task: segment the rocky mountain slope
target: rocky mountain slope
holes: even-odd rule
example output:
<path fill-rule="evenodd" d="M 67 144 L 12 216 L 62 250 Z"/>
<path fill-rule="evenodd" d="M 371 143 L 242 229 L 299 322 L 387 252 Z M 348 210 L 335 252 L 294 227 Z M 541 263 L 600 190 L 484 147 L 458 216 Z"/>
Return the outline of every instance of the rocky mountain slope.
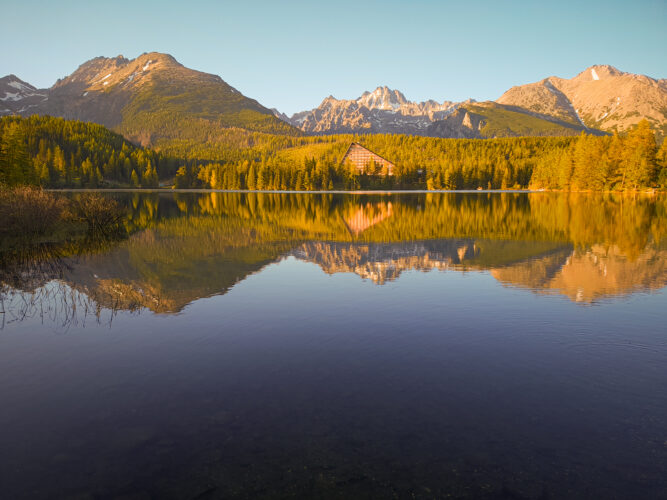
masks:
<path fill-rule="evenodd" d="M 356 100 L 340 100 L 330 96 L 324 99 L 318 107 L 310 111 L 298 113 L 289 118 L 284 115 L 277 115 L 307 133 L 340 133 L 357 132 L 380 133 L 398 133 L 423 135 L 432 122 L 443 118 L 454 111 L 458 107 L 456 103 L 445 101 L 441 103 L 431 100 L 419 103 L 408 101 L 402 93 L 396 90 L 392 90 L 385 86 L 376 88 L 373 92 L 365 92 Z"/>
<path fill-rule="evenodd" d="M 47 94 L 48 90 L 39 90 L 28 83 L 23 81 L 11 73 L 10 75 L 0 78 L 0 116 L 10 114 L 19 114 L 29 112 L 30 109 L 35 108 L 48 99 Z"/>
<path fill-rule="evenodd" d="M 489 103 L 477 103 L 473 100 L 458 103 L 449 101 L 439 103 L 435 101 L 416 102 L 408 101 L 401 92 L 384 87 L 379 87 L 372 92 L 365 92 L 356 100 L 339 100 L 329 95 L 317 108 L 288 117 L 274 110 L 276 116 L 310 134 L 361 133 L 392 133 L 454 138 L 477 138 L 528 135 L 568 135 L 577 134 L 586 128 L 581 124 L 552 117 L 539 117 L 520 109 Z"/>
<path fill-rule="evenodd" d="M 591 128 L 595 128 L 610 132 L 615 131 L 622 132 L 634 127 L 643 117 L 648 120 L 659 137 L 664 137 L 667 132 L 667 83 L 666 79 L 658 80 L 642 75 L 626 73 L 608 65 L 597 65 L 588 68 L 571 79 L 549 77 L 538 82 L 511 88 L 496 101 L 500 104 L 518 107 L 542 117 L 553 117 L 575 124 L 579 123 Z"/>
<path fill-rule="evenodd" d="M 237 127 L 254 131 L 288 134 L 299 133 L 289 125 L 273 116 L 272 112 L 224 82 L 219 76 L 188 69 L 179 63 L 171 55 L 152 52 L 144 54 L 131 61 L 121 56 L 114 58 L 98 57 L 83 64 L 73 73 L 45 91 L 38 91 L 23 82 L 8 80 L 0 92 L 8 86 L 14 89 L 20 84 L 25 97 L 19 101 L 27 104 L 1 113 L 44 114 L 98 123 L 119 132 L 132 141 L 144 145 L 157 145 L 163 140 L 181 140 L 204 141 L 213 140 L 224 128 Z M 25 100 L 40 97 L 39 102 Z M 8 101 L 14 98 L 5 92 Z"/>
<path fill-rule="evenodd" d="M 623 132 L 633 127 L 643 118 L 648 119 L 659 138 L 664 137 L 667 132 L 667 79 L 658 80 L 642 75 L 625 73 L 610 66 L 592 66 L 570 80 L 551 76 L 535 83 L 514 87 L 506 92 L 496 101 L 477 103 L 471 100 L 459 103 L 448 101 L 441 103 L 430 101 L 419 103 L 410 102 L 399 91 L 381 87 L 354 100 L 340 100 L 329 96 L 315 109 L 294 114 L 291 118 L 277 112 L 276 115 L 307 133 L 326 134 L 351 132 L 360 133 L 403 133 L 438 137 L 475 138 L 527 135 L 572 135 L 584 130 L 595 133 L 616 131 Z"/>
<path fill-rule="evenodd" d="M 48 89 L 38 89 L 12 75 L 0 78 L 0 116 L 12 114 L 46 114 L 102 124 L 122 134 L 131 141 L 146 146 L 193 144 L 223 142 L 232 129 L 282 134 L 391 133 L 460 138 L 480 138 L 531 135 L 574 135 L 584 130 L 595 133 L 625 131 L 633 127 L 643 118 L 648 119 L 660 140 L 667 134 L 667 81 L 623 72 L 611 66 L 593 66 L 571 79 L 549 77 L 537 82 L 511 88 L 495 102 L 409 101 L 400 91 L 381 86 L 350 101 L 327 96 L 317 108 L 287 116 L 274 109 L 270 110 L 231 87 L 218 76 L 185 68 L 170 55 L 153 52 L 143 54 L 135 59 L 98 57 L 83 64 L 73 73 Z"/>

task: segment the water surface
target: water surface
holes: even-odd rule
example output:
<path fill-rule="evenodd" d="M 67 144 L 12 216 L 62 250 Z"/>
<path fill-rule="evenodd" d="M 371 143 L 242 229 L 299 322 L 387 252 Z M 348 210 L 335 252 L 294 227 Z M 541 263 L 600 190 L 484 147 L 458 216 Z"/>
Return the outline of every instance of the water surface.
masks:
<path fill-rule="evenodd" d="M 7 498 L 185 498 L 272 497 L 565 498 L 667 498 L 667 199 L 651 197 L 511 193 L 370 195 L 215 193 L 108 193 L 128 208 L 128 239 L 90 246 L 64 245 L 3 261 L 0 345 L 0 442 L 0 481 Z"/>

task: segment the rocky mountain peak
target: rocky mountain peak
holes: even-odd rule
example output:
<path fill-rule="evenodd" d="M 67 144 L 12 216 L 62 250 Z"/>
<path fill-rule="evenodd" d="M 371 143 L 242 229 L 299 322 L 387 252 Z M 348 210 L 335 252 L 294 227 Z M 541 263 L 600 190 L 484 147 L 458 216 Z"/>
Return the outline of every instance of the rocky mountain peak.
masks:
<path fill-rule="evenodd" d="M 569 79 L 550 77 L 539 82 L 513 87 L 497 100 L 498 103 L 524 109 L 547 119 L 560 119 L 576 125 L 580 124 L 590 129 L 624 132 L 635 126 L 643 118 L 648 119 L 659 138 L 664 136 L 664 126 L 667 120 L 667 88 L 659 81 L 644 75 L 623 72 L 610 65 L 595 65 L 586 69 L 573 78 Z"/>
<path fill-rule="evenodd" d="M 18 113 L 24 112 L 36 106 L 41 102 L 47 99 L 46 91 L 38 90 L 33 86 L 17 77 L 16 75 L 11 74 L 4 77 L 0 78 L 0 115 Z"/>
<path fill-rule="evenodd" d="M 580 79 L 584 81 L 597 81 L 611 77 L 624 75 L 625 73 L 610 65 L 593 65 L 577 75 L 575 78 Z"/>
<path fill-rule="evenodd" d="M 317 133 L 336 133 L 360 131 L 367 133 L 401 133 L 423 135 L 432 121 L 442 119 L 454 110 L 459 104 L 450 102 L 439 103 L 433 100 L 422 102 L 410 102 L 400 91 L 384 86 L 378 86 L 374 91 L 364 91 L 359 98 L 350 100 L 340 100 L 328 95 L 316 109 L 293 114 L 288 122 L 306 132 Z"/>
<path fill-rule="evenodd" d="M 379 86 L 372 92 L 365 92 L 357 100 L 358 104 L 370 109 L 392 110 L 396 111 L 402 106 L 409 103 L 408 101 L 400 91 L 390 89 L 386 86 Z"/>
<path fill-rule="evenodd" d="M 205 131 L 201 134 L 216 133 L 225 127 L 239 127 L 254 130 L 293 134 L 293 129 L 273 116 L 272 112 L 224 82 L 219 76 L 186 68 L 170 55 L 157 52 L 148 52 L 130 60 L 121 55 L 114 57 L 97 57 L 83 63 L 70 75 L 58 81 L 49 90 L 35 91 L 34 87 L 24 87 L 32 93 L 34 102 L 23 101 L 8 106 L 0 101 L 0 115 L 17 113 L 25 115 L 40 114 L 98 123 L 119 132 L 134 143 L 149 146 L 162 139 L 168 140 L 192 132 L 188 125 L 194 122 Z M 168 113 L 180 126 L 165 129 L 163 116 Z M 7 85 L 0 89 L 0 97 L 8 92 L 2 92 L 3 88 L 19 84 L 7 76 Z M 16 97 L 12 89 L 12 100 Z"/>
<path fill-rule="evenodd" d="M 74 92 L 81 92 L 89 90 L 105 90 L 117 84 L 129 85 L 131 83 L 136 85 L 137 83 L 156 69 L 175 69 L 184 68 L 172 55 L 154 52 L 140 54 L 137 58 L 130 60 L 121 55 L 110 58 L 99 56 L 83 63 L 70 76 L 56 82 L 53 88 L 63 90 L 67 87 Z"/>
<path fill-rule="evenodd" d="M 1 88 L 7 87 L 16 90 L 20 94 L 27 92 L 31 92 L 36 90 L 36 88 L 28 83 L 22 80 L 12 73 L 7 76 L 0 78 L 0 84 Z"/>

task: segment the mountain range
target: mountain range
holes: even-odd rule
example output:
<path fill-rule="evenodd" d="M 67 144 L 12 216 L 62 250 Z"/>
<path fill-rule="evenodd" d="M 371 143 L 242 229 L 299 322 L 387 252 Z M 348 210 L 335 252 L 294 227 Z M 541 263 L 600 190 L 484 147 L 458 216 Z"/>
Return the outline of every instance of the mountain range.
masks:
<path fill-rule="evenodd" d="M 400 91 L 381 86 L 350 101 L 327 96 L 317 108 L 288 116 L 275 109 L 271 110 L 233 88 L 218 76 L 186 68 L 168 54 L 151 52 L 130 60 L 120 56 L 113 58 L 98 57 L 84 63 L 72 74 L 58 81 L 49 89 L 39 89 L 13 75 L 0 78 L 0 115 L 19 115 L 44 114 L 98 123 L 120 133 L 137 145 L 157 147 L 176 141 L 211 143 L 223 140 L 230 130 L 261 132 L 284 135 L 310 135 L 348 133 L 387 133 L 460 138 L 483 138 L 534 135 L 539 136 L 575 135 L 583 131 L 596 134 L 627 131 L 644 118 L 649 121 L 659 141 L 667 135 L 667 80 L 623 72 L 611 66 L 599 65 L 588 68 L 573 78 L 565 79 L 551 76 L 540 81 L 511 88 L 495 101 L 477 102 L 471 99 L 461 102 L 428 100 L 423 102 L 409 101 Z"/>
<path fill-rule="evenodd" d="M 290 125 L 276 118 L 271 111 L 227 84 L 218 76 L 186 68 L 169 55 L 154 52 L 144 54 L 130 61 L 122 56 L 112 58 L 98 57 L 86 62 L 70 75 L 57 81 L 51 88 L 38 90 L 13 75 L 0 78 L 0 114 L 43 114 L 98 123 L 120 133 L 133 142 L 146 146 L 155 146 L 166 140 L 182 139 L 205 142 L 215 140 L 217 135 L 230 128 L 284 134 L 296 134 L 301 133 Z"/>
<path fill-rule="evenodd" d="M 626 73 L 606 64 L 590 67 L 571 79 L 549 77 L 537 82 L 510 88 L 498 100 L 478 103 L 471 99 L 463 102 L 445 101 L 441 103 L 431 100 L 419 103 L 408 101 L 401 92 L 381 86 L 353 100 L 339 100 L 329 95 L 316 109 L 297 113 L 290 117 L 280 114 L 276 115 L 304 132 L 320 134 L 356 132 L 413 134 L 440 137 L 475 138 L 522 135 L 568 135 L 582 131 L 624 132 L 636 125 L 642 118 L 646 118 L 661 139 L 667 132 L 667 79 L 658 80 L 642 75 Z"/>
<path fill-rule="evenodd" d="M 455 138 L 477 138 L 530 135 L 573 135 L 587 129 L 583 124 L 563 120 L 558 117 L 539 116 L 518 107 L 506 106 L 491 102 L 478 103 L 472 99 L 462 102 L 445 101 L 441 103 L 431 100 L 423 102 L 408 101 L 401 92 L 384 87 L 377 87 L 373 92 L 365 92 L 356 100 L 339 100 L 330 95 L 315 109 L 294 114 L 290 117 L 274 111 L 276 116 L 309 134 L 370 133 L 388 133 Z"/>

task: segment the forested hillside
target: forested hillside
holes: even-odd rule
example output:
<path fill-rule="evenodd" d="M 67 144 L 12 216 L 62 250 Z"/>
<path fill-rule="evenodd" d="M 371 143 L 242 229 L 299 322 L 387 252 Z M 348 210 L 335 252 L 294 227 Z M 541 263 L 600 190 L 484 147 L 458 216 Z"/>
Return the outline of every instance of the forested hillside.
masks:
<path fill-rule="evenodd" d="M 0 119 L 0 183 L 11 185 L 31 184 L 47 187 L 88 187 L 115 186 L 158 187 L 158 172 L 163 176 L 173 175 L 178 164 L 149 149 L 140 148 L 130 143 L 121 136 L 100 125 L 44 116 L 32 116 L 28 118 L 8 117 Z"/>

